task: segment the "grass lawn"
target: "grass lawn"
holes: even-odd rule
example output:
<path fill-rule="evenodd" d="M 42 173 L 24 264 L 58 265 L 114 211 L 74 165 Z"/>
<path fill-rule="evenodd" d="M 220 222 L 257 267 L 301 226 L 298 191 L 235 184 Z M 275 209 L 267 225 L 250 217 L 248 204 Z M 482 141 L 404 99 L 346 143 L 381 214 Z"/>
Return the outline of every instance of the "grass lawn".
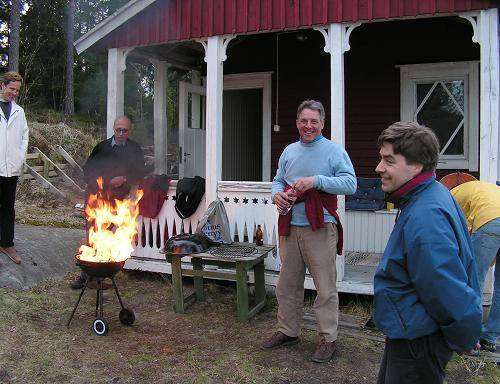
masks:
<path fill-rule="evenodd" d="M 264 338 L 271 334 L 275 324 L 276 308 L 274 299 L 270 299 L 266 308 L 249 323 L 239 323 L 236 316 L 234 287 L 207 283 L 207 302 L 194 304 L 185 315 L 174 314 L 171 285 L 159 275 L 129 272 L 117 275 L 117 283 L 126 305 L 134 310 L 137 319 L 132 327 L 122 326 L 118 319 L 119 305 L 112 291 L 106 291 L 104 314 L 110 325 L 109 335 L 98 337 L 91 330 L 91 323 L 94 318 L 95 291 L 86 292 L 70 327 L 65 325 L 79 293 L 66 287 L 68 280 L 51 280 L 27 292 L 0 290 L 0 383 L 232 383 L 312 384 L 321 383 L 375 383 L 384 344 L 361 337 L 348 336 L 341 333 L 338 340 L 338 350 L 334 360 L 326 364 L 318 364 L 308 361 L 316 342 L 316 333 L 304 330 L 300 345 L 268 352 L 261 351 L 259 347 Z M 478 359 L 455 357 L 448 367 L 448 383 L 500 383 L 499 368 Z M 351 313 L 357 312 L 351 303 L 344 308 Z"/>

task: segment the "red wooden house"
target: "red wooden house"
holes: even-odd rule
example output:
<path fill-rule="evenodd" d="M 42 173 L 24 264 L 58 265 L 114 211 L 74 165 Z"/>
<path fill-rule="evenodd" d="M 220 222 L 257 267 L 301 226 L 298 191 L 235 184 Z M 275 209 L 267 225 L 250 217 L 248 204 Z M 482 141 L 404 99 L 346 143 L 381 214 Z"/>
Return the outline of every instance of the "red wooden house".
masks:
<path fill-rule="evenodd" d="M 321 100 L 328 111 L 324 135 L 345 146 L 352 159 L 358 177 L 376 177 L 374 169 L 378 161 L 377 136 L 387 125 L 398 120 L 416 120 L 435 129 L 442 146 L 438 175 L 464 170 L 490 182 L 500 181 L 499 150 L 499 17 L 495 1 L 478 0 L 132 0 L 76 42 L 78 53 L 88 49 L 108 52 L 108 134 L 112 135 L 112 121 L 124 111 L 123 74 L 127 62 L 149 60 L 155 67 L 154 125 L 156 172 L 166 172 L 167 166 L 166 72 L 173 66 L 190 71 L 190 83 L 179 82 L 179 168 L 181 176 L 201 175 L 206 178 L 206 203 L 219 196 L 225 202 L 233 233 L 252 240 L 255 224 L 263 224 L 267 242 L 276 242 L 276 211 L 269 203 L 270 185 L 281 150 L 298 137 L 295 122 L 296 108 L 303 99 L 310 98 Z M 340 210 L 346 229 L 346 257 L 338 257 L 339 291 L 371 293 L 374 264 L 364 256 L 382 253 L 396 214 L 390 210 L 370 211 L 345 211 L 342 200 Z M 204 205 L 191 219 L 183 223 L 173 214 L 172 200 L 167 200 L 158 219 L 140 219 L 146 240 L 138 246 L 129 267 L 169 272 L 158 250 L 175 228 L 193 226 Z M 279 258 L 267 260 L 267 282 L 274 284 L 280 265 Z M 312 287 L 312 281 L 306 280 L 306 287 Z"/>

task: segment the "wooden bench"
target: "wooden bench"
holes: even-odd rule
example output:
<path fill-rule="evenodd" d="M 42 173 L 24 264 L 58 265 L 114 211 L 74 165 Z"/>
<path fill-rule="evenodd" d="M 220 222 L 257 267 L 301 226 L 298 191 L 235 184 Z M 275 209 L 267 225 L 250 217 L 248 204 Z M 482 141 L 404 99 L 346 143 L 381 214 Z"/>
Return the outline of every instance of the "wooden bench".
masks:
<path fill-rule="evenodd" d="M 174 309 L 176 313 L 185 313 L 187 307 L 196 300 L 201 301 L 205 300 L 203 284 L 203 278 L 223 279 L 236 281 L 237 289 L 237 309 L 239 321 L 246 321 L 255 315 L 265 304 L 266 295 L 265 286 L 265 273 L 264 261 L 268 254 L 274 250 L 275 246 L 266 245 L 258 246 L 248 243 L 232 243 L 234 244 L 213 247 L 203 253 L 184 255 L 166 254 L 166 260 L 172 264 L 172 279 L 175 304 Z M 255 290 L 255 305 L 249 309 L 249 282 L 248 274 L 251 270 L 254 274 Z M 182 276 L 191 276 L 194 280 L 194 292 L 188 296 L 184 296 L 182 280 Z M 182 263 L 182 257 L 190 257 L 193 269 L 183 268 Z M 234 272 L 205 269 L 206 265 L 213 265 L 221 268 L 234 269 Z"/>

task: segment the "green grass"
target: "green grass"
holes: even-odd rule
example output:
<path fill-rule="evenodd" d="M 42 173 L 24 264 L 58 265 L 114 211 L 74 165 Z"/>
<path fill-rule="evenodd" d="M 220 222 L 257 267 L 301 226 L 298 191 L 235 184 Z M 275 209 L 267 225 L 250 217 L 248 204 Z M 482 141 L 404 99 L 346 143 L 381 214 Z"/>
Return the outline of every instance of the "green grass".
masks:
<path fill-rule="evenodd" d="M 267 308 L 248 323 L 240 323 L 237 319 L 234 287 L 207 283 L 207 302 L 196 303 L 182 316 L 172 311 L 173 299 L 170 284 L 155 274 L 121 273 L 117 276 L 117 283 L 126 306 L 134 310 L 138 319 L 131 328 L 123 326 L 118 321 L 119 304 L 111 291 L 106 291 L 104 312 L 110 326 L 109 334 L 100 338 L 91 332 L 96 291 L 85 294 L 70 327 L 64 326 L 79 293 L 67 290 L 67 281 L 52 280 L 23 293 L 0 288 L 0 371 L 9 378 L 9 383 L 67 383 L 71 384 L 94 383 L 214 383 L 275 384 L 288 381 L 292 383 L 323 382 L 336 382 L 367 383 L 375 382 L 384 344 L 361 338 L 340 334 L 338 342 L 338 354 L 332 363 L 318 365 L 308 361 L 319 336 L 313 331 L 303 331 L 300 343 L 294 347 L 272 351 L 262 351 L 259 344 L 275 329 L 276 303 L 274 298 L 268 299 Z M 474 367 L 455 356 L 448 368 L 448 383 L 500 383 L 499 371 L 493 364 L 487 363 Z M 352 298 L 341 303 L 355 312 L 365 313 L 367 301 L 359 300 L 360 310 L 355 310 L 356 300 Z"/>

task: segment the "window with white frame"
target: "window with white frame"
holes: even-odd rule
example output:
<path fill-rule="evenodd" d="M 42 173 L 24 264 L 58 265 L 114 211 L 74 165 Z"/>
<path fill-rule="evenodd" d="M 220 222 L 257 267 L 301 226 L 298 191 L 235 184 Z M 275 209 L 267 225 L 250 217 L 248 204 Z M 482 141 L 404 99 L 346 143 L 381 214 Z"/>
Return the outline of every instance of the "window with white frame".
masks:
<path fill-rule="evenodd" d="M 441 149 L 438 168 L 445 169 L 467 169 L 471 171 L 478 171 L 478 139 L 479 123 L 478 62 L 455 62 L 447 63 L 405 65 L 400 66 L 401 76 L 401 121 L 415 121 L 432 129 L 436 134 L 439 140 Z"/>

